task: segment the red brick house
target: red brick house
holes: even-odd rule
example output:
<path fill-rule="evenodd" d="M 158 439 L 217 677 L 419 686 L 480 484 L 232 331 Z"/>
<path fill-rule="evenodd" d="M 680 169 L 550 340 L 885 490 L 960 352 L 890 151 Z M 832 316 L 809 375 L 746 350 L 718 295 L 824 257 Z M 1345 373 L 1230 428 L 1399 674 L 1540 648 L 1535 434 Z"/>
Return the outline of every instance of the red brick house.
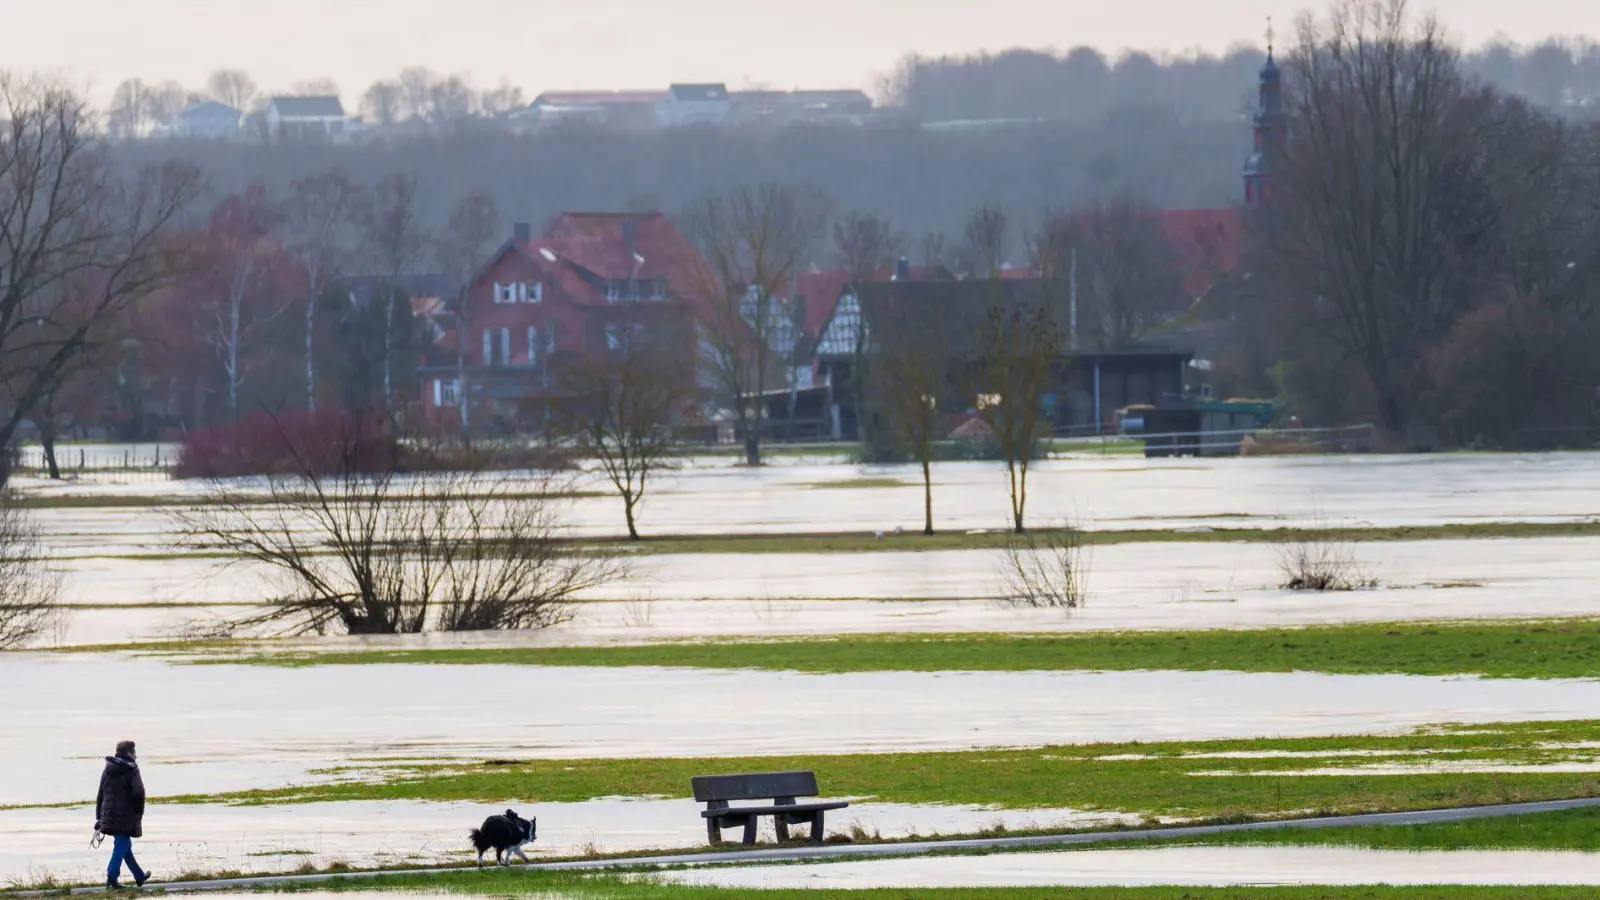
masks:
<path fill-rule="evenodd" d="M 563 367 L 592 354 L 615 348 L 638 328 L 684 341 L 683 353 L 694 354 L 694 277 L 700 263 L 697 251 L 661 212 L 631 214 L 566 213 L 557 218 L 543 236 L 534 237 L 526 224 L 515 225 L 511 238 L 489 257 L 466 290 L 464 307 L 443 318 L 446 325 L 420 365 L 423 405 L 428 418 L 444 426 L 459 419 L 459 404 L 469 402 L 474 432 L 537 431 L 561 389 Z M 464 337 L 465 384 L 458 376 L 457 345 Z"/>

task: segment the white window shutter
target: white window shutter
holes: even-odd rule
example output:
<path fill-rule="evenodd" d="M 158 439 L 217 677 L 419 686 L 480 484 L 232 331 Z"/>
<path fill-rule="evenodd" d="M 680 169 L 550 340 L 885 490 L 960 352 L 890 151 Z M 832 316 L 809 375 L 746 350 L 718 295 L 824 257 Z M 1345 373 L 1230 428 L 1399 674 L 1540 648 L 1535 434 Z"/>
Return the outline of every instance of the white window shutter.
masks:
<path fill-rule="evenodd" d="M 502 288 L 501 283 L 495 281 L 494 286 L 494 296 L 493 294 L 494 303 L 498 304 L 502 302 Z"/>
<path fill-rule="evenodd" d="M 504 365 L 509 364 L 510 360 L 510 351 L 509 328 L 501 328 L 499 331 L 500 343 L 500 362 Z"/>
<path fill-rule="evenodd" d="M 437 408 L 442 405 L 442 381 L 435 378 L 433 385 L 434 404 Z"/>
<path fill-rule="evenodd" d="M 483 364 L 486 366 L 493 364 L 492 333 L 489 329 L 485 329 L 482 335 Z"/>

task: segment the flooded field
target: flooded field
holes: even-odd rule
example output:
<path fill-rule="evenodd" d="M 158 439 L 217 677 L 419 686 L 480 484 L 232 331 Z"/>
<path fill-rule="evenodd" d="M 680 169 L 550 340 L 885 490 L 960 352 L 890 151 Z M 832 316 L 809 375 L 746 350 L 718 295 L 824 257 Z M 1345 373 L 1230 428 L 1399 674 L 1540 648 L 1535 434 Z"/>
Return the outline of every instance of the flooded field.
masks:
<path fill-rule="evenodd" d="M 757 889 L 780 887 L 858 889 L 881 887 L 1136 886 L 1155 885 L 1230 886 L 1311 885 L 1579 885 L 1600 884 L 1600 854 L 1573 852 L 1502 851 L 1447 851 L 1425 852 L 1375 851 L 1325 847 L 1253 847 L 1242 846 L 1045 852 L 729 868 L 705 868 L 665 874 L 663 878 L 680 883 Z"/>
<path fill-rule="evenodd" d="M 179 665 L 113 657 L 26 655 L 0 656 L 0 683 L 31 686 L 10 696 L 0 727 L 0 805 L 80 802 L 91 796 L 106 747 L 125 734 L 137 734 L 153 795 L 202 794 L 305 783 L 317 769 L 389 759 L 437 759 L 714 756 L 901 751 L 1121 741 L 1372 733 L 1438 722 L 1490 722 L 1600 718 L 1600 682 L 1213 672 L 871 673 L 830 675 L 689 669 L 367 665 L 296 668 Z"/>
<path fill-rule="evenodd" d="M 238 870 L 247 873 L 282 872 L 309 863 L 322 867 L 339 860 L 360 867 L 411 864 L 457 864 L 477 858 L 466 840 L 467 830 L 508 806 L 539 818 L 537 843 L 528 849 L 531 858 L 690 847 L 705 841 L 699 812 L 704 807 L 689 800 L 614 799 L 574 803 L 538 803 L 530 798 L 507 798 L 504 804 L 383 802 L 318 803 L 281 807 L 157 806 L 146 816 L 149 839 L 139 846 L 140 862 L 158 872 Z M 1082 828 L 1133 822 L 1135 817 L 1056 810 L 992 810 L 974 807 L 903 805 L 861 802 L 833 816 L 828 833 L 849 833 L 853 826 L 886 838 L 939 833 L 969 833 L 997 825 L 1009 828 Z M 0 811 L 0 877 L 47 870 L 61 877 L 92 880 L 105 861 L 84 849 L 82 837 L 94 814 L 89 806 L 59 809 Z M 772 841 L 769 822 L 762 840 Z"/>
<path fill-rule="evenodd" d="M 1600 537 L 1378 542 L 1357 545 L 1353 551 L 1379 588 L 1331 595 L 1279 590 L 1278 547 L 1256 543 L 1133 543 L 1092 549 L 1089 605 L 1071 613 L 1010 609 L 991 602 L 1002 591 L 997 574 L 1004 553 L 984 550 L 826 554 L 691 554 L 640 558 L 628 579 L 587 593 L 619 601 L 584 604 L 573 622 L 547 632 L 469 637 L 465 640 L 493 643 L 577 643 L 734 635 L 790 635 L 887 632 L 1020 631 L 1253 627 L 1369 621 L 1585 616 L 1600 612 L 1593 581 Z M 207 559 L 145 560 L 82 558 L 62 563 L 68 604 L 129 607 L 75 610 L 52 644 L 101 644 L 172 638 L 194 623 L 241 615 L 241 610 L 203 606 L 256 603 L 277 587 L 269 572 Z"/>
<path fill-rule="evenodd" d="M 1429 525 L 1491 521 L 1583 521 L 1600 514 L 1600 454 L 1572 454 L 1364 456 L 1257 459 L 1154 460 L 1122 457 L 1053 459 L 1037 463 L 1029 474 L 1030 517 L 1041 525 L 1067 517 L 1096 528 L 1267 527 L 1312 521 L 1353 525 Z M 654 534 L 912 529 L 921 527 L 920 472 L 913 466 L 863 466 L 810 463 L 749 469 L 731 466 L 724 459 L 714 466 L 694 467 L 671 475 L 645 502 L 640 528 Z M 164 547 L 171 524 L 158 508 L 49 509 L 42 523 L 64 548 L 81 552 L 113 553 L 116 547 Z M 934 503 L 939 526 L 948 530 L 1005 527 L 1008 504 L 1002 463 L 975 462 L 937 464 Z M 202 482 L 176 482 L 123 486 L 23 481 L 18 485 L 39 496 L 196 496 L 205 489 Z M 622 528 L 621 503 L 608 493 L 572 502 L 572 529 L 583 534 L 617 534 Z M 892 479 L 902 486 L 878 486 Z"/>

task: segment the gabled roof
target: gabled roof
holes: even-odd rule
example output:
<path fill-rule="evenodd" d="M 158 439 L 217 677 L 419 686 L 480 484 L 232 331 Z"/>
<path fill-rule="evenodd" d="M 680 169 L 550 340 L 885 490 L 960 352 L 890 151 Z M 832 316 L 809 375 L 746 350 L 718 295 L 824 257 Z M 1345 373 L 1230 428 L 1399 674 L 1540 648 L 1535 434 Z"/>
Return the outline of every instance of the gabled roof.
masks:
<path fill-rule="evenodd" d="M 307 96 L 303 97 L 273 97 L 270 105 L 276 109 L 281 118 L 322 118 L 341 117 L 345 114 L 339 96 Z"/>
<path fill-rule="evenodd" d="M 705 102 L 728 101 L 729 93 L 725 85 L 721 83 L 705 83 L 703 84 L 674 84 L 669 87 L 669 93 L 672 99 L 679 101 L 692 102 Z"/>
<path fill-rule="evenodd" d="M 645 104 L 658 102 L 668 98 L 669 93 L 665 91 L 618 91 L 576 90 L 574 91 L 554 91 L 541 93 L 534 100 L 530 107 L 555 106 L 579 106 Z"/>
<path fill-rule="evenodd" d="M 665 215 L 659 212 L 635 213 L 596 213 L 570 212 L 559 215 L 546 231 L 545 239 L 561 244 L 553 250 L 603 278 L 666 278 L 676 291 L 688 290 L 700 264 L 698 251 Z M 628 241 L 624 234 L 624 223 L 631 225 L 633 250 L 644 262 L 632 258 L 628 251 Z"/>
<path fill-rule="evenodd" d="M 176 118 L 182 119 L 201 114 L 230 114 L 236 118 L 240 115 L 240 111 L 235 108 L 214 100 L 203 100 L 185 108 L 178 113 Z"/>

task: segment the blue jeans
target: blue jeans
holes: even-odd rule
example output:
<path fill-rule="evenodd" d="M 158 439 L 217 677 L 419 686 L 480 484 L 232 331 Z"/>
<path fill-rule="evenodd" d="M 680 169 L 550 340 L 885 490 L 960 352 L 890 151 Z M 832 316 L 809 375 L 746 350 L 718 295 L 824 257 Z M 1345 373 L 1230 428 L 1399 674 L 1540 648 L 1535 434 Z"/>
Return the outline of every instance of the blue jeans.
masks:
<path fill-rule="evenodd" d="M 127 836 L 114 836 L 113 843 L 113 852 L 108 866 L 107 873 L 108 882 L 115 882 L 119 879 L 124 861 L 137 882 L 145 879 L 145 872 L 138 864 L 134 856 L 132 845 L 132 838 Z"/>

